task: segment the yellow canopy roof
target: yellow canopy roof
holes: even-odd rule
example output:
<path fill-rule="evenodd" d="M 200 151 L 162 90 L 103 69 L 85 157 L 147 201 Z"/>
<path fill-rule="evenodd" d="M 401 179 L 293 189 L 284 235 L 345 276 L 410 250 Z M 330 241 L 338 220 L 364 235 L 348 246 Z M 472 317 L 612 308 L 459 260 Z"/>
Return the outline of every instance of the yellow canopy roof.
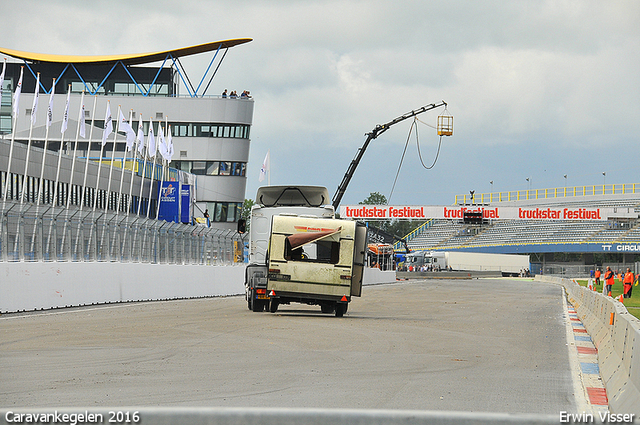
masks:
<path fill-rule="evenodd" d="M 113 63 L 121 60 L 125 65 L 137 65 L 163 61 L 169 53 L 175 57 L 181 57 L 216 50 L 219 48 L 227 48 L 253 41 L 249 38 L 235 39 L 212 42 L 193 46 L 170 50 L 149 53 L 133 54 L 89 56 L 65 55 L 44 54 L 19 51 L 0 47 L 0 53 L 28 61 L 58 63 L 91 64 L 95 65 Z"/>

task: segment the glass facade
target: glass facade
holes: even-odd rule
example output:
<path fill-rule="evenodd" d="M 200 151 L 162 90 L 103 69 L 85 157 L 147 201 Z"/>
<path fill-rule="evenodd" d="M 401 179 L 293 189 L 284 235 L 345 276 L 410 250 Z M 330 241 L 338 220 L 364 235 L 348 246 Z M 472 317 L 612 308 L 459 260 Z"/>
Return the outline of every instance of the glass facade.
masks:
<path fill-rule="evenodd" d="M 242 162 L 220 161 L 172 161 L 171 166 L 177 169 L 197 175 L 220 176 L 240 176 L 244 177 L 246 174 L 246 163 Z"/>

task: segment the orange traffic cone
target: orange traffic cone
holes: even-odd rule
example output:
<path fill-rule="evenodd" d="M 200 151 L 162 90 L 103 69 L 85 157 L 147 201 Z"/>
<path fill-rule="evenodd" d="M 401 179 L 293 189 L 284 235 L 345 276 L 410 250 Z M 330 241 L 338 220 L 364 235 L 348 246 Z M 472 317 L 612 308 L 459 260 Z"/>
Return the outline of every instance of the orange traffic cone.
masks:
<path fill-rule="evenodd" d="M 620 295 L 618 299 L 619 302 L 622 303 L 623 303 L 624 296 L 622 295 Z"/>

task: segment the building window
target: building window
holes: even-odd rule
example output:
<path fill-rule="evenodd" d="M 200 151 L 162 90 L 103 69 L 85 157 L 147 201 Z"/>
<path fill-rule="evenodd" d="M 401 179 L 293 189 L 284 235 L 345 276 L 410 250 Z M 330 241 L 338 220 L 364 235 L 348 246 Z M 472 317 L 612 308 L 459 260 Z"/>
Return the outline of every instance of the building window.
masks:
<path fill-rule="evenodd" d="M 206 175 L 214 176 L 219 174 L 219 162 L 217 161 L 209 161 L 207 162 Z"/>
<path fill-rule="evenodd" d="M 191 173 L 192 173 L 196 175 L 205 175 L 206 171 L 206 161 L 194 161 L 192 162 L 192 166 Z"/>
<path fill-rule="evenodd" d="M 220 161 L 220 166 L 219 175 L 222 175 L 227 176 L 231 174 L 231 162 L 226 162 L 222 161 L 221 163 Z"/>

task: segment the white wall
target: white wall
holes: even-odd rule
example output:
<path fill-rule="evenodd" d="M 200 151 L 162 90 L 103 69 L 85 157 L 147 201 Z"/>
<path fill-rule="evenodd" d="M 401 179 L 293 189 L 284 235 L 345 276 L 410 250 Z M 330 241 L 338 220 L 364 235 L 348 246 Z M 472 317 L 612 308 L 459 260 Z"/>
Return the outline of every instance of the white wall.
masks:
<path fill-rule="evenodd" d="M 108 303 L 234 295 L 244 294 L 244 264 L 233 266 L 214 266 L 92 262 L 88 263 L 58 262 L 47 263 L 9 262 L 0 264 L 0 313 L 25 311 Z M 389 282 L 395 282 L 395 272 L 381 272 L 380 270 L 366 268 L 364 278 L 364 285 Z"/>
<path fill-rule="evenodd" d="M 122 263 L 60 263 L 0 263 L 0 313 L 119 302 L 231 295 L 244 293 L 244 266 L 211 266 Z"/>

